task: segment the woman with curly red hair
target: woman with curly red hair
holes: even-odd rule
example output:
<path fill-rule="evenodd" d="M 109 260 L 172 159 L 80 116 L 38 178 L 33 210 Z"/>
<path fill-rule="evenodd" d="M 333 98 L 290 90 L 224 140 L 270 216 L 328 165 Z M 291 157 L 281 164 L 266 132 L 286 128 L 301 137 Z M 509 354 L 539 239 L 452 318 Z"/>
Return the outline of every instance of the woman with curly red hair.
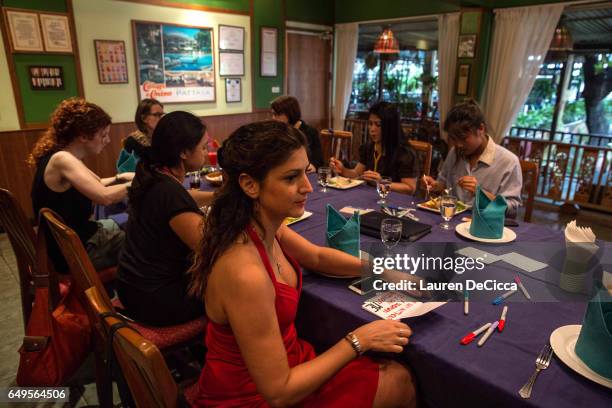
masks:
<path fill-rule="evenodd" d="M 113 220 L 91 221 L 92 203 L 107 205 L 120 201 L 125 198 L 134 173 L 123 173 L 107 178 L 101 178 L 94 173 L 83 163 L 83 159 L 98 155 L 110 141 L 109 135 L 111 118 L 102 108 L 81 98 L 71 98 L 61 102 L 51 116 L 51 125 L 44 135 L 37 141 L 27 162 L 36 167 L 31 194 L 34 211 L 38 213 L 41 208 L 47 207 L 57 212 L 78 235 L 85 246 L 95 268 L 101 270 L 117 264 L 118 255 L 124 239 L 124 234 Z M 57 271 L 66 272 L 68 268 L 58 248 L 53 239 L 48 239 L 49 252 Z"/>

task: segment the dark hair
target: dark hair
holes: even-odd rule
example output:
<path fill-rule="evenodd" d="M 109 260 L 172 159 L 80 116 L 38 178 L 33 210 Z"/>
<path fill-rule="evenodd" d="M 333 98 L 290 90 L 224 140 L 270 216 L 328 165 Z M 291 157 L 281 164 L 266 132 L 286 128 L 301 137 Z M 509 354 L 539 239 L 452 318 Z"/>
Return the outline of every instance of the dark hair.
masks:
<path fill-rule="evenodd" d="M 157 100 L 152 98 L 148 98 L 142 100 L 138 105 L 135 115 L 135 123 L 138 129 L 143 133 L 148 134 L 148 129 L 146 124 L 143 118 L 150 114 L 151 110 L 153 106 L 157 105 L 163 108 L 163 104 Z"/>
<path fill-rule="evenodd" d="M 301 119 L 301 113 L 300 106 L 298 101 L 295 97 L 291 96 L 279 96 L 271 102 L 271 107 L 273 111 L 277 114 L 284 114 L 288 117 L 289 124 L 293 125 Z"/>
<path fill-rule="evenodd" d="M 472 99 L 455 105 L 449 112 L 445 120 L 443 128 L 448 134 L 450 139 L 457 139 L 462 140 L 466 138 L 469 133 L 476 132 L 483 123 L 486 127 L 486 119 L 478 103 Z"/>
<path fill-rule="evenodd" d="M 149 154 L 143 156 L 136 168 L 136 175 L 128 192 L 130 215 L 136 215 L 143 204 L 142 199 L 150 187 L 160 180 L 160 175 L 156 172 L 156 168 L 167 167 L 175 167 L 181 163 L 181 153 L 194 150 L 206 132 L 206 125 L 196 116 L 190 113 L 182 111 L 175 111 L 164 116 L 160 120 L 153 133 Z"/>
<path fill-rule="evenodd" d="M 369 115 L 377 115 L 381 120 L 381 143 L 385 156 L 385 160 L 382 173 L 386 174 L 391 173 L 391 169 L 400 144 L 403 140 L 403 134 L 400 121 L 400 115 L 399 111 L 395 105 L 387 102 L 376 102 L 369 110 Z"/>
<path fill-rule="evenodd" d="M 81 98 L 69 98 L 61 102 L 52 114 L 50 119 L 51 125 L 48 129 L 37 141 L 27 161 L 30 165 L 35 166 L 41 158 L 50 152 L 60 150 L 66 146 L 79 136 L 84 136 L 90 139 L 94 137 L 95 133 L 111 124 L 111 117 L 100 107 Z"/>
<path fill-rule="evenodd" d="M 208 276 L 215 262 L 236 240 L 244 231 L 252 219 L 258 224 L 254 201 L 246 195 L 239 184 L 240 174 L 247 174 L 260 182 L 264 180 L 270 170 L 284 163 L 292 152 L 307 145 L 302 132 L 287 124 L 274 121 L 261 121 L 242 126 L 232 133 L 218 152 L 218 161 L 224 172 L 224 181 L 222 186 L 217 192 L 204 226 L 203 238 L 196 254 L 195 262 L 190 271 L 192 278 L 191 293 L 203 297 Z"/>

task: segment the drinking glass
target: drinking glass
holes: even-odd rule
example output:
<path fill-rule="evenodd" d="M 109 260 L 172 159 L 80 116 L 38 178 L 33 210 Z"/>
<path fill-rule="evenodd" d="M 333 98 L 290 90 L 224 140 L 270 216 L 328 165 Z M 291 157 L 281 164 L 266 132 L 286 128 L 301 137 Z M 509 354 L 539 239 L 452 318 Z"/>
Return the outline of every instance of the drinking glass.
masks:
<path fill-rule="evenodd" d="M 331 173 L 331 167 L 322 166 L 318 168 L 318 180 L 319 184 L 323 187 L 320 191 L 324 193 L 327 191 L 327 187 Z"/>
<path fill-rule="evenodd" d="M 190 188 L 193 189 L 199 190 L 201 181 L 200 177 L 200 173 L 201 172 L 197 171 L 196 172 L 192 172 L 189 176 L 190 180 Z"/>
<path fill-rule="evenodd" d="M 396 245 L 400 241 L 402 234 L 402 223 L 400 219 L 387 218 L 382 220 L 380 228 L 381 239 L 386 248 L 387 252 Z"/>
<path fill-rule="evenodd" d="M 392 181 L 391 178 L 387 177 L 383 177 L 379 180 L 378 180 L 376 185 L 377 187 L 377 192 L 380 198 L 381 199 L 377 201 L 377 204 L 384 205 L 386 204 L 386 198 L 389 193 L 391 189 L 391 185 Z"/>
<path fill-rule="evenodd" d="M 457 202 L 457 197 L 450 195 L 443 195 L 440 199 L 440 213 L 444 221 L 440 225 L 441 229 L 448 230 L 451 228 L 449 222 L 455 214 L 456 210 Z"/>

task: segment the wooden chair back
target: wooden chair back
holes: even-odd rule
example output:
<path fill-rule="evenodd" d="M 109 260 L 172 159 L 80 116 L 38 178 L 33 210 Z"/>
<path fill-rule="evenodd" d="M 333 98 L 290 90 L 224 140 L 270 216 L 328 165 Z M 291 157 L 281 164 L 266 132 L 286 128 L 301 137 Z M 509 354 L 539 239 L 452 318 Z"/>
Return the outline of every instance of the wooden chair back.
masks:
<path fill-rule="evenodd" d="M 429 177 L 431 171 L 432 153 L 433 149 L 431 144 L 427 142 L 420 141 L 414 140 L 409 140 L 408 142 L 410 146 L 414 149 L 419 159 L 420 164 L 422 165 L 422 169 L 420 173 L 417 177 L 421 177 L 423 173 Z"/>
<path fill-rule="evenodd" d="M 34 295 L 33 277 L 36 266 L 36 234 L 32 226 L 29 222 L 23 210 L 11 192 L 5 189 L 0 189 L 0 224 L 6 232 L 16 257 L 19 276 L 23 319 L 25 328 L 30 317 Z"/>
<path fill-rule="evenodd" d="M 352 140 L 353 136 L 352 132 L 343 130 L 323 129 L 320 132 L 324 163 L 329 163 L 329 158 L 334 157 L 343 160 L 351 161 L 352 157 L 351 150 L 352 152 Z"/>
<path fill-rule="evenodd" d="M 91 261 L 88 254 L 85 249 L 82 242 L 74 230 L 67 226 L 59 215 L 50 209 L 44 208 L 40 210 L 40 228 L 48 228 L 56 241 L 68 265 L 74 286 L 71 290 L 76 290 L 77 295 L 85 305 L 86 303 L 86 297 L 84 292 L 92 286 L 97 288 L 109 308 L 112 308 L 111 302 L 102 282 Z"/>
<path fill-rule="evenodd" d="M 114 353 L 130 390 L 137 407 L 148 407 L 172 408 L 178 406 L 179 390 L 177 385 L 173 378 L 159 349 L 135 330 L 129 327 L 118 328 L 111 340 Z M 110 333 L 111 326 L 125 322 L 114 316 L 101 317 L 103 313 L 113 312 L 108 307 L 103 294 L 94 286 L 85 291 L 89 306 L 97 317 L 99 323 L 105 332 Z"/>
<path fill-rule="evenodd" d="M 531 222 L 534 205 L 539 170 L 536 162 L 521 160 L 520 162 L 523 180 L 522 195 L 527 195 L 524 205 L 525 209 L 524 222 Z"/>

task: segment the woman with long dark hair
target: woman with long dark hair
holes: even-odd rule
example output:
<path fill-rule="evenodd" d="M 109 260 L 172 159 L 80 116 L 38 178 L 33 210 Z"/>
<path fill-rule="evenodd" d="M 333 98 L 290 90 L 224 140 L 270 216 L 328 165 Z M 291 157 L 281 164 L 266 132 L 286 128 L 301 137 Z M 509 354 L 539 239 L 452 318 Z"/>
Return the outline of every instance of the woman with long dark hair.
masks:
<path fill-rule="evenodd" d="M 29 164 L 36 167 L 31 194 L 33 207 L 36 215 L 42 207 L 50 208 L 59 214 L 67 225 L 77 233 L 86 249 L 95 268 L 101 270 L 116 265 L 120 249 L 124 239 L 124 234 L 113 220 L 107 219 L 95 221 L 90 220 L 93 212 L 92 202 L 101 205 L 109 205 L 120 201 L 125 197 L 134 173 L 120 173 L 113 177 L 101 178 L 94 173 L 83 163 L 83 159 L 98 155 L 110 141 L 109 137 L 111 118 L 102 108 L 81 98 L 71 98 L 61 102 L 51 116 L 51 126 L 36 143 L 28 160 Z M 48 234 L 49 253 L 56 269 L 60 272 L 68 272 L 68 267 L 54 239 Z"/>
<path fill-rule="evenodd" d="M 201 238 L 203 216 L 196 201 L 183 185 L 186 173 L 201 169 L 207 158 L 206 144 L 207 140 L 206 127 L 198 117 L 186 112 L 176 111 L 163 117 L 153 132 L 150 155 L 145 156 L 138 164 L 132 186 L 129 191 L 129 218 L 126 231 L 126 242 L 119 261 L 117 291 L 128 316 L 147 324 L 161 326 L 179 324 L 193 319 L 205 313 L 200 300 L 186 295 L 189 279 L 187 271 L 192 261 L 193 252 Z"/>
<path fill-rule="evenodd" d="M 360 276 L 362 262 L 357 258 L 333 249 L 314 245 L 283 224 L 284 218 L 302 216 L 307 197 L 312 189 L 305 172 L 309 164 L 304 137 L 298 130 L 284 123 L 265 121 L 242 126 L 225 141 L 218 157 L 226 178 L 216 196 L 204 227 L 204 233 L 192 271 L 192 293 L 204 300 L 208 319 L 206 363 L 200 378 L 197 406 L 414 406 L 415 392 L 410 371 L 399 363 L 386 360 L 380 363 L 360 355 L 366 351 L 400 353 L 408 343 L 412 330 L 400 321 L 378 320 L 357 328 L 320 356 L 316 356 L 312 346 L 298 337 L 294 324 L 302 284 L 301 265 L 311 270 L 339 275 Z"/>
<path fill-rule="evenodd" d="M 400 122 L 400 115 L 398 109 L 392 104 L 385 102 L 379 102 L 370 107 L 368 121 L 368 132 L 370 141 L 361 146 L 359 151 L 360 155 L 359 162 L 353 169 L 346 168 L 341 161 L 335 158 L 330 158 L 330 164 L 334 171 L 343 176 L 355 178 L 360 177 L 368 181 L 376 182 L 384 176 L 392 178 L 391 190 L 402 193 L 413 194 L 416 188 L 416 179 L 418 175 L 418 160 L 416 154 L 409 146 L 403 135 Z"/>

